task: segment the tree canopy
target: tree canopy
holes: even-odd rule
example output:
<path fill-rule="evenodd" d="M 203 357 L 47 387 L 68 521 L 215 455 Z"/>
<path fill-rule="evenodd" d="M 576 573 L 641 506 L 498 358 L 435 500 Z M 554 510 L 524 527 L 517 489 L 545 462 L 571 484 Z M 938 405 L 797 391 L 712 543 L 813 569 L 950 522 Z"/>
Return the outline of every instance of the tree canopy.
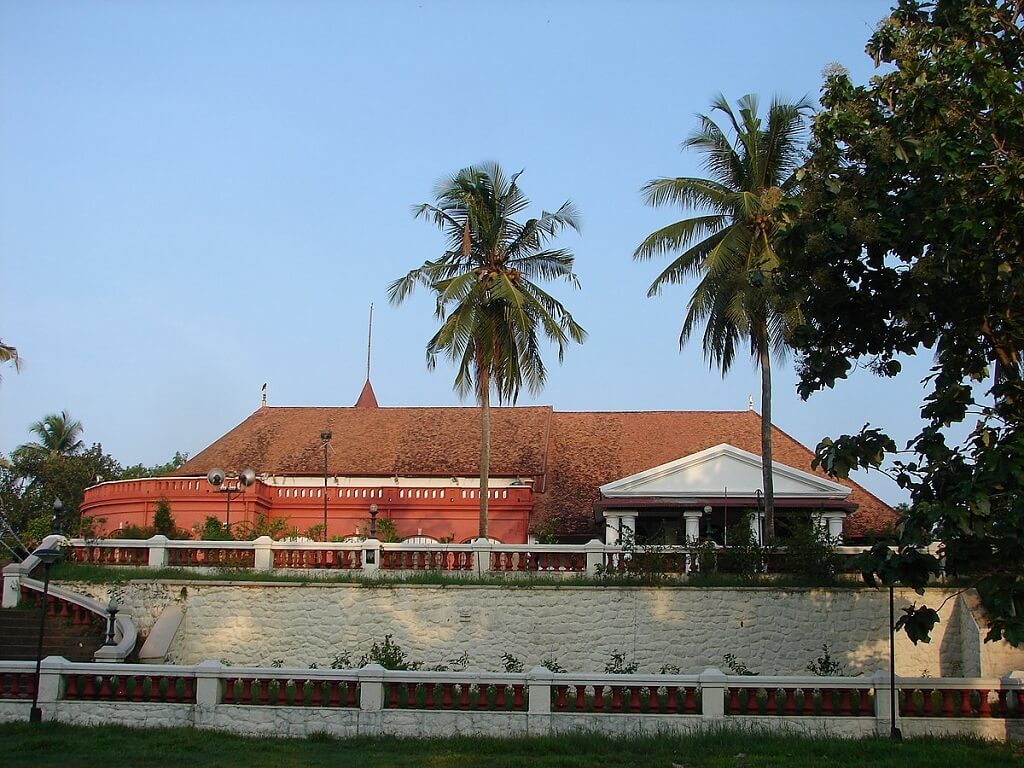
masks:
<path fill-rule="evenodd" d="M 758 99 L 750 95 L 740 98 L 737 113 L 722 95 L 715 100 L 711 108 L 725 118 L 725 130 L 709 115 L 699 115 L 700 127 L 687 138 L 682 147 L 700 151 L 708 178 L 681 177 L 653 179 L 642 188 L 646 202 L 653 207 L 670 204 L 701 209 L 703 214 L 678 221 L 651 233 L 637 248 L 633 256 L 640 261 L 669 254 L 674 260 L 654 279 L 647 296 L 658 295 L 666 286 L 696 277 L 700 279 L 689 301 L 679 341 L 681 347 L 699 326 L 704 325 L 703 346 L 706 358 L 726 375 L 745 341 L 762 377 L 762 460 L 767 536 L 774 539 L 774 518 L 771 429 L 771 352 L 782 353 L 799 314 L 792 303 L 782 306 L 775 278 L 780 263 L 778 246 L 792 218 L 798 191 L 797 174 L 805 144 L 808 103 L 773 100 L 764 122 L 758 114 Z"/>
<path fill-rule="evenodd" d="M 925 426 L 901 452 L 886 433 L 868 426 L 858 435 L 826 440 L 818 447 L 817 461 L 830 472 L 845 477 L 853 468 L 888 468 L 913 501 L 902 519 L 896 555 L 879 546 L 865 568 L 867 576 L 922 587 L 940 563 L 915 549 L 935 536 L 941 542 L 946 571 L 971 580 L 990 616 L 989 638 L 1024 643 L 1024 389 L 1021 354 L 1024 349 L 1024 40 L 1020 2 L 1008 0 L 903 0 L 870 38 L 866 51 L 882 69 L 867 85 L 855 85 L 841 68 L 829 72 L 813 127 L 812 156 L 802 172 L 804 211 L 791 241 L 790 282 L 807 321 L 794 338 L 801 353 L 799 392 L 805 397 L 846 377 L 854 365 L 865 365 L 881 376 L 899 376 L 904 356 L 925 353 L 935 356 L 920 411 Z M 932 607 L 916 606 L 902 620 L 912 638 L 922 639 L 938 617 Z M 959 424 L 967 438 L 954 438 Z"/>
<path fill-rule="evenodd" d="M 433 369 L 439 357 L 447 357 L 456 364 L 455 390 L 462 395 L 473 393 L 481 407 L 482 431 L 480 470 L 480 537 L 488 536 L 489 408 L 492 388 L 500 402 L 516 403 L 524 382 L 530 392 L 539 392 L 547 376 L 540 345 L 544 338 L 555 346 L 560 363 L 569 342 L 582 342 L 587 334 L 563 305 L 537 284 L 541 280 L 561 279 L 578 288 L 572 251 L 548 245 L 566 227 L 579 231 L 578 214 L 569 200 L 557 210 L 519 223 L 514 218 L 531 204 L 517 183 L 522 171 L 509 177 L 495 162 L 475 167 L 467 167 L 440 182 L 435 191 L 436 202 L 416 206 L 413 213 L 440 228 L 447 238 L 447 247 L 437 260 L 429 260 L 389 286 L 389 299 L 400 304 L 419 284 L 434 292 L 440 328 L 427 344 L 427 366 Z"/>

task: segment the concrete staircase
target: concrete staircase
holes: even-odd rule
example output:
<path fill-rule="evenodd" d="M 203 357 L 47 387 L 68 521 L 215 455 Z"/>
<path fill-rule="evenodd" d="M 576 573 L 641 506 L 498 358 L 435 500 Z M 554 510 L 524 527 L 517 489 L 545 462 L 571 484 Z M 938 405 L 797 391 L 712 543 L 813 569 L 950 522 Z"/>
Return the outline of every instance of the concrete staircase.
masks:
<path fill-rule="evenodd" d="M 92 661 L 94 653 L 102 646 L 105 638 L 105 627 L 101 616 L 87 623 L 75 624 L 67 618 L 56 615 L 47 615 L 42 657 L 57 655 L 72 661 Z M 0 610 L 0 660 L 34 660 L 36 656 L 40 616 L 40 610 L 29 602 L 28 606 Z"/>

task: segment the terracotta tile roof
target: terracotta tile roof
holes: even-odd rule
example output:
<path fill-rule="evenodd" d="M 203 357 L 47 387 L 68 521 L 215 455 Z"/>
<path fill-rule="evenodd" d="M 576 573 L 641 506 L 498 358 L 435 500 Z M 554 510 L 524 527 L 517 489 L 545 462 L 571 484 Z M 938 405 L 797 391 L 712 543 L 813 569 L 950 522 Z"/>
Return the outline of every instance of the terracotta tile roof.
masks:
<path fill-rule="evenodd" d="M 356 402 L 354 407 L 359 408 L 378 408 L 378 402 L 369 379 L 367 379 Z"/>
<path fill-rule="evenodd" d="M 497 476 L 535 478 L 535 522 L 554 517 L 563 534 L 585 534 L 593 531 L 592 510 L 600 485 L 723 443 L 760 455 L 760 416 L 753 412 L 554 412 L 551 407 L 492 408 L 492 441 L 491 474 Z M 180 468 L 175 475 L 202 475 L 215 465 L 231 470 L 247 466 L 273 474 L 306 474 L 322 472 L 321 430 L 330 429 L 334 435 L 328 461 L 330 474 L 381 476 L 473 476 L 479 472 L 479 408 L 263 407 Z M 897 518 L 886 504 L 853 482 L 845 482 L 853 491 L 848 499 L 859 507 L 845 523 L 846 534 L 854 537 L 880 528 Z M 782 431 L 774 427 L 774 460 L 809 472 L 813 453 Z"/>
<path fill-rule="evenodd" d="M 328 456 L 329 474 L 381 476 L 404 475 L 475 475 L 479 473 L 480 431 L 479 409 L 471 408 L 263 407 L 181 467 L 175 475 L 202 475 L 215 465 L 231 471 L 251 465 L 258 473 L 285 474 L 321 473 L 323 456 L 319 433 L 326 428 L 334 433 Z M 543 456 L 551 407 L 492 408 L 491 474 L 506 476 L 543 474 Z"/>
<path fill-rule="evenodd" d="M 548 456 L 547 492 L 538 497 L 534 508 L 541 518 L 552 515 L 559 519 L 559 530 L 585 533 L 590 522 L 576 516 L 575 509 L 590 509 L 599 497 L 598 486 L 723 443 L 760 455 L 760 415 L 751 411 L 723 412 L 693 412 L 553 412 L 551 443 Z M 847 500 L 858 505 L 857 511 L 846 521 L 845 530 L 848 536 L 859 536 L 895 521 L 896 515 L 886 504 L 853 482 L 842 482 L 853 490 Z M 773 457 L 776 461 L 810 473 L 813 452 L 779 429 L 773 426 Z M 823 471 L 815 471 L 818 476 L 827 477 Z"/>

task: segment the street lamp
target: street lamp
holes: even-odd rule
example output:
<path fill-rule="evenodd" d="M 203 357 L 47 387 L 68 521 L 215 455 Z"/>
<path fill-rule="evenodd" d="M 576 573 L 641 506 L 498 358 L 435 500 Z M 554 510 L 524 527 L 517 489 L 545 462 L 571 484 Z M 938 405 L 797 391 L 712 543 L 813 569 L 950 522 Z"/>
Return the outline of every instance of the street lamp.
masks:
<path fill-rule="evenodd" d="M 376 520 L 378 513 L 378 504 L 371 504 L 369 507 L 369 512 L 371 520 L 370 523 L 370 538 L 375 539 L 377 530 L 376 525 Z"/>
<path fill-rule="evenodd" d="M 32 705 L 30 711 L 30 722 L 38 723 L 42 721 L 42 715 L 41 710 L 38 706 L 38 698 L 40 683 L 40 675 L 48 597 L 49 580 L 51 567 L 61 556 L 60 550 L 53 548 L 37 549 L 33 554 L 41 561 L 44 567 L 44 586 L 42 595 L 39 632 L 38 637 Z"/>
<path fill-rule="evenodd" d="M 323 430 L 320 434 L 323 450 L 323 478 L 324 482 L 323 495 L 323 531 L 322 536 L 325 543 L 328 539 L 328 449 L 333 433 L 329 430 Z"/>
<path fill-rule="evenodd" d="M 53 512 L 51 522 L 51 532 L 57 535 L 61 535 L 61 515 L 63 511 L 63 504 L 60 498 L 55 498 L 52 506 Z"/>
<path fill-rule="evenodd" d="M 107 635 L 104 644 L 106 646 L 111 646 L 115 645 L 114 637 L 116 616 L 120 609 L 119 604 L 115 597 L 111 597 L 107 605 L 108 619 Z"/>
<path fill-rule="evenodd" d="M 235 474 L 233 481 L 229 482 L 224 471 L 218 468 L 214 468 L 207 474 L 207 482 L 219 492 L 226 494 L 226 511 L 225 528 L 230 534 L 230 502 L 233 494 L 237 495 L 244 493 L 245 488 L 252 486 L 256 481 L 256 475 L 253 469 L 247 468 Z"/>

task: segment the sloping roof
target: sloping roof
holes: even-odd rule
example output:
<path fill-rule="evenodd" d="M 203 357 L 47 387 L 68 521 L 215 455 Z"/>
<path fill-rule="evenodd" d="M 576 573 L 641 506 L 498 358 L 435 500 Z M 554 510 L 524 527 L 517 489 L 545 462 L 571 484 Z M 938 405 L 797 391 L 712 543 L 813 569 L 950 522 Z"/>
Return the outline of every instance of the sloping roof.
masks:
<path fill-rule="evenodd" d="M 323 454 L 320 431 L 331 430 L 334 435 L 328 453 L 328 472 L 333 475 L 389 476 L 396 475 L 478 475 L 481 438 L 479 408 L 268 407 L 262 408 L 178 469 L 174 475 L 200 475 L 217 466 L 233 471 L 249 465 L 262 474 L 316 474 L 322 471 Z M 543 456 L 551 407 L 492 408 L 491 474 L 532 476 L 543 474 Z"/>
<path fill-rule="evenodd" d="M 356 402 L 354 407 L 359 408 L 379 408 L 378 403 L 369 378 L 368 378 L 365 383 Z"/>
<path fill-rule="evenodd" d="M 535 518 L 555 517 L 562 533 L 585 533 L 593 529 L 591 511 L 598 498 L 600 486 L 724 443 L 760 456 L 760 416 L 754 412 L 555 412 L 548 407 L 492 408 L 491 475 L 535 478 Z M 480 428 L 479 408 L 263 407 L 180 468 L 176 475 L 203 475 L 216 465 L 231 470 L 249 466 L 270 474 L 315 474 L 322 471 L 321 430 L 330 429 L 334 436 L 328 456 L 329 474 L 375 476 L 473 476 L 479 472 Z M 845 525 L 847 534 L 857 536 L 896 520 L 890 507 L 856 484 L 842 482 L 853 490 L 846 500 L 859 506 Z M 773 428 L 773 460 L 809 473 L 813 453 L 781 430 Z"/>

